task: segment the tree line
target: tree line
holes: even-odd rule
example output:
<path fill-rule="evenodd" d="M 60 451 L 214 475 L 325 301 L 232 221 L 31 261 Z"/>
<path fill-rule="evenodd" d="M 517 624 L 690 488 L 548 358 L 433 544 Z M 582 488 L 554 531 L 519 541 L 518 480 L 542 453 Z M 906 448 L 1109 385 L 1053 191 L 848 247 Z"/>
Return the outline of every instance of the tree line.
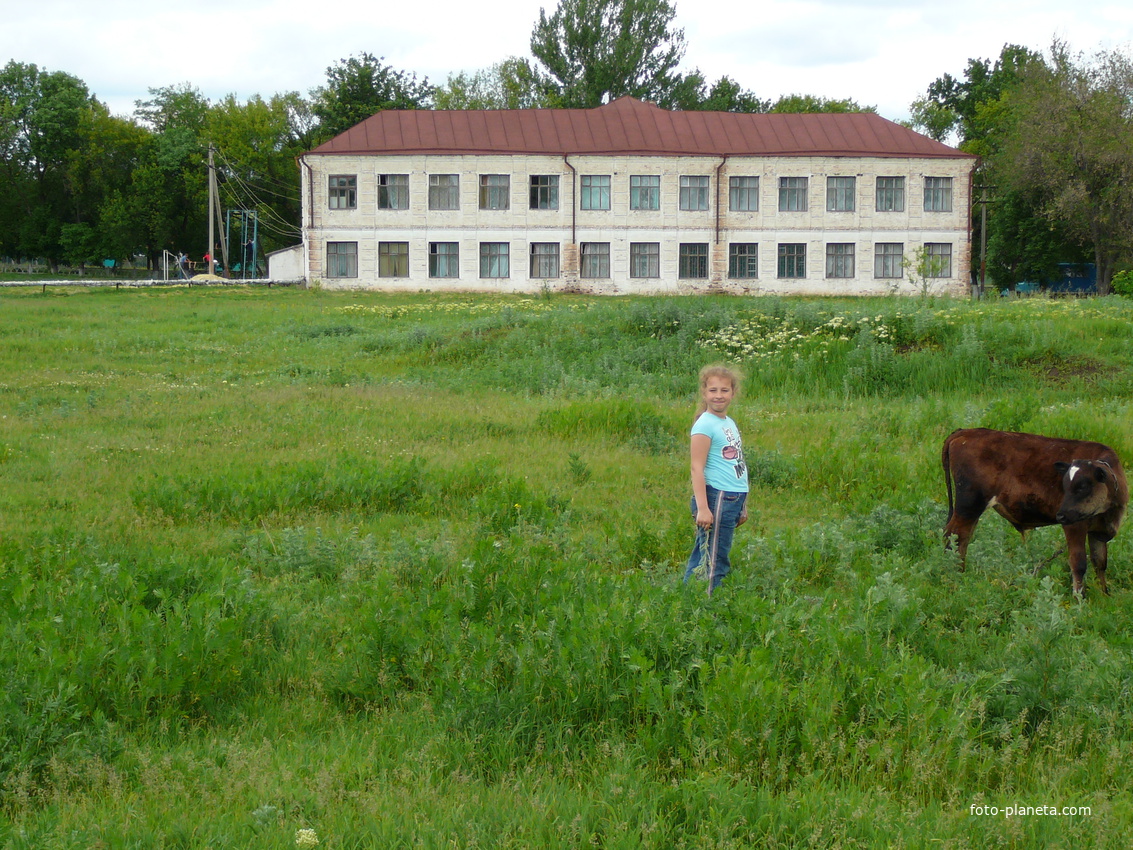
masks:
<path fill-rule="evenodd" d="M 164 251 L 202 253 L 208 221 L 208 153 L 214 150 L 221 208 L 257 211 L 261 253 L 297 243 L 301 237 L 297 156 L 383 109 L 589 108 L 628 95 L 671 109 L 746 112 L 875 112 L 851 99 L 830 99 L 800 94 L 765 100 L 725 75 L 711 82 L 698 70 L 680 71 L 687 45 L 670 0 L 562 0 L 552 14 L 542 9 L 531 33 L 529 57 L 508 57 L 482 70 L 452 74 L 440 85 L 365 53 L 340 60 L 326 70 L 325 81 L 305 96 L 297 92 L 211 102 L 189 84 L 150 90 L 131 117 L 113 116 L 77 76 L 12 61 L 0 73 L 0 257 L 44 259 L 52 268 L 144 255 L 155 267 Z M 975 245 L 986 245 L 987 276 L 1000 284 L 1053 277 L 1058 262 L 1094 260 L 1102 288 L 1133 256 L 1133 62 L 1119 50 L 1084 58 L 1056 40 L 1048 54 L 1008 44 L 997 59 L 970 59 L 962 79 L 944 73 L 912 106 L 911 127 L 978 156 Z"/>

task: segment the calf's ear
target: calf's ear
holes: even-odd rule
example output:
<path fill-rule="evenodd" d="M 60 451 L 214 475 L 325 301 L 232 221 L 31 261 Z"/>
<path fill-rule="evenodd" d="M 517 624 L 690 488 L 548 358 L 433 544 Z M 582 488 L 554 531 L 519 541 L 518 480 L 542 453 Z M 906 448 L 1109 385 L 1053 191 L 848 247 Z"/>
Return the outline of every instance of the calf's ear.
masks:
<path fill-rule="evenodd" d="M 1059 461 L 1054 463 L 1054 468 L 1056 469 L 1060 476 L 1064 476 L 1070 467 L 1068 463 Z"/>
<path fill-rule="evenodd" d="M 1100 466 L 1094 466 L 1094 477 L 1097 482 L 1104 483 L 1107 479 L 1107 473 L 1106 469 Z"/>

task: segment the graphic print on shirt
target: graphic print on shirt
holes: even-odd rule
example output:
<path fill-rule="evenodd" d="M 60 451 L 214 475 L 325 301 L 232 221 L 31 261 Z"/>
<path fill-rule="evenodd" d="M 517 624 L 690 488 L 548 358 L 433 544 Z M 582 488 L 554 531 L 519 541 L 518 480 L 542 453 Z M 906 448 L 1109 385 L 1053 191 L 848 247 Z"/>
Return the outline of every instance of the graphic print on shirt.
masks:
<path fill-rule="evenodd" d="M 725 426 L 722 430 L 727 442 L 721 449 L 721 457 L 733 466 L 737 479 L 743 479 L 747 473 L 741 439 L 738 431 Z"/>

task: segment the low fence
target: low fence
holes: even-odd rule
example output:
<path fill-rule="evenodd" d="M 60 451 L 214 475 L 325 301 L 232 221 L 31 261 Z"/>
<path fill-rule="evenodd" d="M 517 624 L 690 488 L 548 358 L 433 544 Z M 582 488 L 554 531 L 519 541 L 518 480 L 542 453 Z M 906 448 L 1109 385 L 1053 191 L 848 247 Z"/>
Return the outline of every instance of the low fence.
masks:
<path fill-rule="evenodd" d="M 228 278 L 219 278 L 205 279 L 115 279 L 95 278 L 87 279 L 79 278 L 48 280 L 0 280 L 0 287 L 25 288 L 40 288 L 45 292 L 48 287 L 93 288 L 178 288 L 201 287 L 250 286 L 305 286 L 305 281 L 256 278 L 248 279 Z"/>

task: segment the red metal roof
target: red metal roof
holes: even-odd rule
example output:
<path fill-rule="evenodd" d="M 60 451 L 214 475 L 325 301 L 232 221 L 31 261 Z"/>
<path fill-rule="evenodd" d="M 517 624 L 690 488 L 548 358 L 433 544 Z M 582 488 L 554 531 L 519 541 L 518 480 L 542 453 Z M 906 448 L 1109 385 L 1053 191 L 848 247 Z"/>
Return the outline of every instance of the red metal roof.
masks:
<path fill-rule="evenodd" d="M 756 114 L 690 111 L 668 111 L 628 96 L 594 109 L 454 110 L 387 110 L 378 113 L 314 149 L 314 154 L 578 154 L 756 156 L 841 156 L 970 158 L 964 153 L 872 113 Z"/>

